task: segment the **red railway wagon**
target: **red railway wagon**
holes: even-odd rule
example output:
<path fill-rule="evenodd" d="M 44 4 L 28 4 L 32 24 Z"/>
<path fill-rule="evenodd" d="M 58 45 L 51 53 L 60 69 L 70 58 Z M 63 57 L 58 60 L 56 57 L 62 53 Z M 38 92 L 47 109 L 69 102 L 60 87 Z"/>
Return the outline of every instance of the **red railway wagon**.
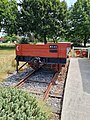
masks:
<path fill-rule="evenodd" d="M 39 66 L 40 63 L 47 64 L 65 64 L 66 62 L 68 50 L 69 52 L 71 45 L 69 42 L 62 42 L 60 43 L 55 43 L 39 44 L 35 44 L 37 45 L 31 44 L 17 44 L 16 47 L 16 54 L 17 68 L 17 72 L 18 70 L 19 61 L 24 62 L 31 63 L 29 64 L 34 64 L 36 67 Z"/>

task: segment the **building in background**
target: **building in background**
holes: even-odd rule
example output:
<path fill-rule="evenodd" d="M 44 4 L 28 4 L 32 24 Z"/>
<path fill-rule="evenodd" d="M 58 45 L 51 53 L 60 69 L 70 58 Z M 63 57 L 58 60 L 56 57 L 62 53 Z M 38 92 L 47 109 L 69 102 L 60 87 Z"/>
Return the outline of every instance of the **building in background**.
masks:
<path fill-rule="evenodd" d="M 4 43 L 2 42 L 6 39 L 4 38 L 0 38 L 0 43 Z"/>

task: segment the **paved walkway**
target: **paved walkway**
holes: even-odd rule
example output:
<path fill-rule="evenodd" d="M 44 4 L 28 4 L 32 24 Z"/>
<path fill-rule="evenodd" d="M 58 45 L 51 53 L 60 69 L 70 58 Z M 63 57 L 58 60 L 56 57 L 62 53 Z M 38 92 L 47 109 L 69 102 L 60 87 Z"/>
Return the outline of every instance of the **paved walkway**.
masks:
<path fill-rule="evenodd" d="M 84 58 L 71 58 L 68 74 L 66 84 L 64 98 L 62 113 L 61 120 L 90 120 L 90 59 Z"/>

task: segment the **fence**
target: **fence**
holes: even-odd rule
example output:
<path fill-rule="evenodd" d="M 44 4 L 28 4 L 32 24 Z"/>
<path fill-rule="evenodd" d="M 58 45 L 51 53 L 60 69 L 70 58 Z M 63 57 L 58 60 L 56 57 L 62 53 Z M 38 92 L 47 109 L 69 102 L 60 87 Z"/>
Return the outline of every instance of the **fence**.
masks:
<path fill-rule="evenodd" d="M 90 58 L 90 48 L 88 46 L 87 48 L 81 47 L 73 47 L 72 50 L 72 57 L 86 57 Z"/>

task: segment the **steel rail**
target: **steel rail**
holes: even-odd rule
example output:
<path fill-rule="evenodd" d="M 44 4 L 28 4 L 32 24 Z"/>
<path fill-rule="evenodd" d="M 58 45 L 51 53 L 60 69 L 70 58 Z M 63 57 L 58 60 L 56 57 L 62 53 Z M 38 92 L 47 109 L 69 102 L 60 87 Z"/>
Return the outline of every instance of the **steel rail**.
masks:
<path fill-rule="evenodd" d="M 30 73 L 24 78 L 17 83 L 14 87 L 18 87 L 24 84 L 25 82 L 25 80 L 26 82 L 28 78 L 40 69 L 43 68 L 41 67 L 45 65 L 43 65 L 41 66 L 36 70 L 34 70 Z"/>
<path fill-rule="evenodd" d="M 16 87 L 18 87 L 24 84 L 25 80 L 26 82 L 28 78 L 36 72 L 36 70 L 33 70 L 32 72 L 28 74 L 25 78 L 21 79 L 15 86 Z"/>
<path fill-rule="evenodd" d="M 63 77 L 65 73 L 65 67 L 62 67 L 61 72 L 61 74 L 59 74 L 58 79 L 58 84 L 60 84 L 61 81 L 63 81 Z M 58 85 L 56 91 L 55 90 L 54 95 L 58 95 L 61 91 L 62 94 L 63 89 L 60 85 Z"/>
<path fill-rule="evenodd" d="M 43 100 L 44 101 L 48 98 L 49 94 L 50 91 L 52 87 L 55 83 L 55 81 L 56 81 L 58 77 L 58 73 L 55 73 L 55 74 L 48 86 L 46 90 L 44 95 Z"/>
<path fill-rule="evenodd" d="M 40 69 L 43 68 L 41 67 L 45 65 L 43 65 L 41 66 L 36 70 L 34 70 L 30 73 L 24 78 L 19 81 L 14 87 L 18 87 L 24 84 L 25 82 L 25 80 L 26 82 L 28 78 Z"/>

